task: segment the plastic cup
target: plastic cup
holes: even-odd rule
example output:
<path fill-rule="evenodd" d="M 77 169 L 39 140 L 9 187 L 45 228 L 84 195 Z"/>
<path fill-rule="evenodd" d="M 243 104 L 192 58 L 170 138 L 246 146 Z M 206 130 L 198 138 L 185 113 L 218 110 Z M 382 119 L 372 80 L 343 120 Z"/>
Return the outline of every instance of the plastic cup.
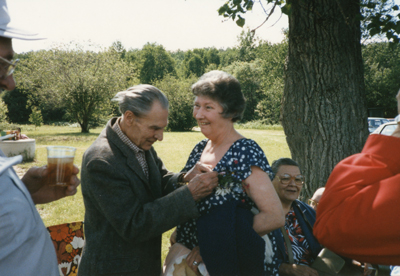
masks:
<path fill-rule="evenodd" d="M 48 165 L 49 172 L 48 179 L 49 185 L 57 185 L 65 186 L 69 185 L 73 170 L 73 163 L 75 155 L 76 148 L 72 147 L 62 146 L 47 146 L 47 153 Z"/>

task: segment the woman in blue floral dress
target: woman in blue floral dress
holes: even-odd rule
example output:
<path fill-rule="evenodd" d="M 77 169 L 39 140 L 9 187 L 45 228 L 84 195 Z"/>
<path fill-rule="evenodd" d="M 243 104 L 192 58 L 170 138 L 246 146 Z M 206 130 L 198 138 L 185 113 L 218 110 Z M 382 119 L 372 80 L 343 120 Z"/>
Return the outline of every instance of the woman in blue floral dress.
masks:
<path fill-rule="evenodd" d="M 233 76 L 221 71 L 211 71 L 201 77 L 199 81 L 192 86 L 192 91 L 195 96 L 193 115 L 197 121 L 202 132 L 207 138 L 198 143 L 192 151 L 182 172 L 187 172 L 199 162 L 213 170 L 219 172 L 219 185 L 213 194 L 197 203 L 200 217 L 177 227 L 176 242 L 192 250 L 186 258 L 186 264 L 200 276 L 198 266 L 204 262 L 210 275 L 267 275 L 265 262 L 272 261 L 271 257 L 266 250 L 269 240 L 266 241 L 261 237 L 284 225 L 284 217 L 282 207 L 268 174 L 271 170 L 265 154 L 255 141 L 244 137 L 234 129 L 234 123 L 241 118 L 244 111 L 245 101 L 239 83 Z"/>

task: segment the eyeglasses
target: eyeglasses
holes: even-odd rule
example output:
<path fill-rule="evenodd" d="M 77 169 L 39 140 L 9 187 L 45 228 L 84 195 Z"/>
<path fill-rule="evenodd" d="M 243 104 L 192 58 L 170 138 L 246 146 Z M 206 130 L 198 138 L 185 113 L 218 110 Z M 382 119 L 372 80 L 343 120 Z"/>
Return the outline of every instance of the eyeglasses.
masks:
<path fill-rule="evenodd" d="M 304 177 L 303 175 L 292 176 L 288 174 L 284 174 L 281 176 L 277 176 L 277 177 L 282 185 L 287 186 L 293 179 L 296 186 L 301 187 L 304 183 L 305 178 Z"/>
<path fill-rule="evenodd" d="M 14 62 L 13 60 L 9 61 L 8 60 L 1 57 L 0 58 L 0 79 L 4 79 L 11 75 L 14 71 L 19 61 L 19 59 L 16 59 Z"/>
<path fill-rule="evenodd" d="M 314 208 L 315 206 L 316 208 L 318 204 L 319 203 L 311 199 L 308 200 L 308 205 L 309 205 Z"/>

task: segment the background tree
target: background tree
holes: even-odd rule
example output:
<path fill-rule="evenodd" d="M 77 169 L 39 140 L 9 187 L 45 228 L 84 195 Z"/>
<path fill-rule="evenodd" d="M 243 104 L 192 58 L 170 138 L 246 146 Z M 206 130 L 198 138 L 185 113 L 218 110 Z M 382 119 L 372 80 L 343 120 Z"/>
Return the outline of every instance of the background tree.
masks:
<path fill-rule="evenodd" d="M 215 48 L 211 48 L 206 52 L 207 66 L 213 64 L 217 67 L 221 64 L 220 59 L 219 51 Z"/>
<path fill-rule="evenodd" d="M 292 156 L 300 165 L 307 179 L 307 184 L 301 195 L 305 198 L 310 198 L 314 190 L 320 186 L 324 186 L 334 166 L 342 159 L 361 150 L 368 134 L 367 125 L 367 114 L 363 73 L 363 64 L 361 54 L 360 1 L 356 0 L 312 0 L 292 1 L 264 0 L 263 4 L 272 3 L 271 13 L 278 6 L 288 15 L 289 21 L 288 41 L 289 45 L 284 92 L 282 102 L 282 122 Z M 219 10 L 219 14 L 234 19 L 239 26 L 243 26 L 245 21 L 242 15 L 253 7 L 254 1 L 250 0 L 228 0 Z M 369 25 L 370 30 L 375 29 L 375 33 L 386 33 L 388 38 L 397 41 L 397 37 L 391 32 L 396 28 L 397 23 L 393 26 L 387 25 L 380 14 L 379 19 L 371 19 L 373 23 Z"/>
<path fill-rule="evenodd" d="M 8 110 L 7 106 L 4 101 L 0 98 L 0 122 L 7 122 L 8 120 L 7 116 L 8 112 Z"/>
<path fill-rule="evenodd" d="M 366 96 L 367 104 L 368 108 L 380 108 L 386 118 L 394 118 L 397 114 L 397 106 L 395 97 L 399 88 L 400 80 L 400 45 L 381 42 L 382 43 L 373 43 L 365 45 L 362 50 L 364 63 L 364 69 Z"/>
<path fill-rule="evenodd" d="M 29 121 L 33 124 L 35 125 L 35 130 L 36 128 L 36 127 L 40 127 L 42 125 L 43 121 L 41 110 L 39 109 L 35 106 L 32 107 L 32 112 L 29 117 Z"/>
<path fill-rule="evenodd" d="M 197 81 L 197 77 L 193 76 L 189 78 L 183 79 L 179 79 L 173 76 L 168 75 L 164 78 L 156 82 L 155 86 L 165 93 L 169 100 L 170 105 L 169 110 L 168 125 L 168 129 L 172 131 L 185 131 L 192 130 L 193 127 L 196 126 L 196 121 L 193 117 L 193 100 L 194 98 L 191 92 L 191 86 Z"/>
<path fill-rule="evenodd" d="M 7 105 L 8 109 L 8 117 L 11 123 L 16 123 L 25 124 L 29 122 L 29 117 L 31 110 L 26 108 L 28 99 L 26 94 L 24 94 L 18 87 L 12 91 L 3 91 L 2 96 L 3 101 Z"/>
<path fill-rule="evenodd" d="M 110 117 L 111 107 L 110 99 L 120 90 L 126 89 L 128 69 L 126 65 L 119 57 L 118 52 L 110 50 L 97 52 L 84 51 L 81 46 L 76 45 L 74 50 L 70 50 L 67 46 L 49 51 L 41 51 L 37 52 L 29 59 L 25 62 L 21 62 L 20 74 L 24 74 L 24 78 L 19 77 L 26 90 L 34 91 L 35 101 L 39 101 L 41 106 L 55 106 L 65 108 L 67 118 L 78 123 L 81 127 L 81 132 L 88 132 L 92 125 L 98 124 L 99 120 Z"/>
<path fill-rule="evenodd" d="M 250 62 L 256 58 L 256 50 L 259 39 L 256 37 L 255 32 L 253 32 L 248 29 L 246 30 L 242 30 L 242 31 L 238 38 L 239 43 L 238 50 L 238 57 L 240 61 Z"/>
<path fill-rule="evenodd" d="M 172 75 L 176 75 L 175 67 L 174 61 L 168 52 L 164 48 L 162 45 L 147 43 L 143 48 L 140 53 L 140 58 L 142 65 L 140 69 L 140 82 L 144 84 L 153 84 L 157 80 L 164 78 L 168 74 Z"/>
<path fill-rule="evenodd" d="M 205 70 L 206 64 L 203 57 L 202 52 L 189 50 L 185 53 L 185 57 L 183 62 L 184 68 L 184 76 L 187 78 L 191 76 L 192 75 L 199 77 L 204 74 Z"/>
<path fill-rule="evenodd" d="M 262 60 L 258 60 L 251 62 L 236 62 L 223 69 L 230 73 L 237 78 L 241 85 L 242 91 L 246 99 L 246 107 L 245 111 L 243 115 L 243 121 L 249 121 L 253 119 L 255 114 L 255 110 L 258 103 L 261 99 L 262 93 L 262 87 L 261 87 L 263 76 Z"/>

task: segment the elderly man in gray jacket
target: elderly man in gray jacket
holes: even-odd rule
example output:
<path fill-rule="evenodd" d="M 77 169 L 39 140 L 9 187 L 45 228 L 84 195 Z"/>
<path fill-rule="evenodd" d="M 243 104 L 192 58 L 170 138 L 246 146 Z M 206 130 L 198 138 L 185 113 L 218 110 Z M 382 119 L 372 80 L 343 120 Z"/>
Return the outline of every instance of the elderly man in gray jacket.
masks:
<path fill-rule="evenodd" d="M 152 85 L 139 85 L 118 93 L 114 99 L 118 101 L 122 117 L 112 118 L 97 139 L 84 154 L 82 166 L 82 191 L 86 210 L 85 217 L 85 225 L 86 243 L 78 273 L 83 276 L 98 275 L 161 275 L 161 239 L 162 233 L 181 223 L 198 216 L 195 202 L 211 193 L 218 181 L 217 173 L 198 163 L 193 170 L 185 174 L 175 174 L 168 171 L 152 146 L 154 142 L 163 140 L 163 133 L 168 121 L 168 101 L 164 94 Z"/>

